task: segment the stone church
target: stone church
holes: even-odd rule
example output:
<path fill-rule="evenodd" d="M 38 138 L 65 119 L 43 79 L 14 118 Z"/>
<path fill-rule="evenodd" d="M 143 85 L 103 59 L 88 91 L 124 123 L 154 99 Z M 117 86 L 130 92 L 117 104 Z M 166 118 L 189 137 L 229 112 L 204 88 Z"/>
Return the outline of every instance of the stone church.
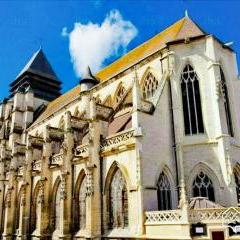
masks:
<path fill-rule="evenodd" d="M 0 226 L 1 238 L 5 240 L 16 239 L 132 239 L 211 240 L 240 239 L 240 147 L 240 85 L 235 54 L 230 44 L 226 44 L 211 34 L 207 33 L 186 16 L 95 74 L 88 68 L 77 86 L 61 96 L 61 83 L 42 50 L 37 51 L 10 85 L 10 95 L 0 103 Z"/>

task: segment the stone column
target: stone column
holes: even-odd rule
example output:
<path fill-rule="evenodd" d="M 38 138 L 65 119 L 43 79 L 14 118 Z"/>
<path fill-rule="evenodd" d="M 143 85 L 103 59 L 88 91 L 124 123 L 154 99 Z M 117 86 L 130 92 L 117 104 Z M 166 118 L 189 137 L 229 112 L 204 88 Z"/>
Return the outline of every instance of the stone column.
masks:
<path fill-rule="evenodd" d="M 63 239 L 71 239 L 72 209 L 72 176 L 71 178 L 72 170 L 71 166 L 73 155 L 73 149 L 74 145 L 73 132 L 71 126 L 71 114 L 69 111 L 65 113 L 65 133 L 63 147 L 62 145 L 63 151 L 63 160 L 61 172 L 61 203 L 60 228 L 60 238 Z"/>
<path fill-rule="evenodd" d="M 51 209 L 50 196 L 52 194 L 51 189 L 51 173 L 49 169 L 50 157 L 52 153 L 51 146 L 51 142 L 49 136 L 48 128 L 47 125 L 44 131 L 44 138 L 43 149 L 42 160 L 41 173 L 41 177 L 40 181 L 41 181 L 40 189 L 41 193 L 40 195 L 39 220 L 38 226 L 39 232 L 39 238 L 41 239 L 45 239 L 50 237 L 52 228 L 51 224 L 50 213 Z"/>
<path fill-rule="evenodd" d="M 16 176 L 16 172 L 14 169 L 10 169 L 9 176 L 8 184 L 6 192 L 5 200 L 5 204 L 4 229 L 2 236 L 4 240 L 11 240 L 13 236 L 14 232 L 14 225 L 15 219 L 14 219 L 16 212 L 16 205 L 17 189 Z"/>
<path fill-rule="evenodd" d="M 90 119 L 89 126 L 89 159 L 86 164 L 87 174 L 86 173 L 87 181 L 87 195 L 86 204 L 87 208 L 86 213 L 87 211 L 86 218 L 86 229 L 89 234 L 89 238 L 95 238 L 101 234 L 101 202 L 100 173 L 100 159 L 99 155 L 100 147 L 100 126 L 99 122 L 96 117 L 96 108 L 95 99 L 92 98 L 90 101 L 90 110 L 89 115 Z"/>
<path fill-rule="evenodd" d="M 133 88 L 132 92 L 133 96 L 133 102 L 132 123 L 132 127 L 134 128 L 135 132 L 134 134 L 136 143 L 135 146 L 135 151 L 136 157 L 135 161 L 137 174 L 136 178 L 137 190 L 136 195 L 135 193 L 137 203 L 136 214 L 137 214 L 136 218 L 137 220 L 135 224 L 136 226 L 135 230 L 137 235 L 141 235 L 144 234 L 144 223 L 145 219 L 144 215 L 144 211 L 143 194 L 144 190 L 142 178 L 142 167 L 141 165 L 142 155 L 141 151 L 142 147 L 142 138 L 141 117 L 141 104 L 143 100 L 142 94 L 137 73 L 137 72 L 136 68 L 134 72 Z M 127 194 L 131 194 L 130 192 Z M 134 192 L 131 193 L 134 194 Z"/>

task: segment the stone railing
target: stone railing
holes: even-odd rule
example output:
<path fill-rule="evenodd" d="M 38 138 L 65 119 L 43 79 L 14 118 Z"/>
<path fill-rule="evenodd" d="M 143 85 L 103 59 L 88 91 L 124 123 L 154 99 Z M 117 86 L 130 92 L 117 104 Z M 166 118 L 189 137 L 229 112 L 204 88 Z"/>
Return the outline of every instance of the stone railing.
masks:
<path fill-rule="evenodd" d="M 151 225 L 168 224 L 178 224 L 183 222 L 183 219 L 182 210 L 177 209 L 179 210 L 156 211 L 153 211 L 145 212 L 146 222 L 145 220 L 145 225 Z"/>
<path fill-rule="evenodd" d="M 190 210 L 189 213 L 189 221 L 193 223 L 201 222 L 204 223 L 228 223 L 237 221 L 240 222 L 240 210 L 239 206 L 238 208 L 230 207 L 232 208 L 215 208 L 209 209 L 211 208 L 205 209 L 198 209 Z"/>
<path fill-rule="evenodd" d="M 42 164 L 42 160 L 37 160 L 33 162 L 32 166 L 32 170 L 35 171 L 41 171 Z"/>
<path fill-rule="evenodd" d="M 62 165 L 63 164 L 64 154 L 62 153 L 57 153 L 59 154 L 54 154 L 51 159 L 51 164 L 54 165 Z"/>
<path fill-rule="evenodd" d="M 131 129 L 119 133 L 112 136 L 110 136 L 103 140 L 101 144 L 101 150 L 103 151 L 107 149 L 107 148 L 111 148 L 118 147 L 122 145 L 126 145 L 126 143 L 134 137 L 134 131 L 135 130 Z"/>
<path fill-rule="evenodd" d="M 75 150 L 75 157 L 79 157 L 84 158 L 88 157 L 89 153 L 89 145 L 87 144 L 82 144 L 84 145 L 77 146 Z"/>

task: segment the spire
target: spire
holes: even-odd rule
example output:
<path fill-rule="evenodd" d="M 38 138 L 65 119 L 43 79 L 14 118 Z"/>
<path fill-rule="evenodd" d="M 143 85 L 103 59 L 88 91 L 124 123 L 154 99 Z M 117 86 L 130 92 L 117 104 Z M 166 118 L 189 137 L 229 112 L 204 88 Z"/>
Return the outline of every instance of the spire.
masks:
<path fill-rule="evenodd" d="M 84 77 L 80 80 L 80 84 L 83 83 L 93 83 L 94 85 L 98 83 L 99 83 L 99 82 L 95 76 L 93 75 L 89 66 L 87 66 L 85 73 L 83 76 Z"/>
<path fill-rule="evenodd" d="M 42 49 L 42 47 L 40 47 L 40 49 L 33 54 L 33 55 L 28 62 L 24 67 L 19 74 L 16 79 L 17 79 L 20 77 L 24 74 L 28 72 L 30 73 L 42 75 L 55 80 L 59 80 L 58 79 L 56 75 L 46 57 Z"/>
<path fill-rule="evenodd" d="M 38 51 L 36 51 L 24 67 L 16 78 L 10 85 L 10 98 L 17 92 L 21 92 L 30 91 L 35 94 L 34 96 L 45 100 L 50 101 L 54 99 L 60 95 L 61 88 L 61 84 L 52 68 L 43 51 L 41 47 Z"/>
<path fill-rule="evenodd" d="M 188 18 L 188 10 L 186 8 L 185 13 L 185 18 Z"/>

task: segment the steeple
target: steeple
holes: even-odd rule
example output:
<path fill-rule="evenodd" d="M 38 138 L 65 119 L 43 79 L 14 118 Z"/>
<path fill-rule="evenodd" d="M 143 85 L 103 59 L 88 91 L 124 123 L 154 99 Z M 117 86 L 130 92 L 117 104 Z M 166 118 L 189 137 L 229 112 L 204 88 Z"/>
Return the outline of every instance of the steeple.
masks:
<path fill-rule="evenodd" d="M 89 66 L 86 68 L 85 75 L 84 73 L 82 80 L 81 78 L 80 83 L 87 82 L 95 83 L 95 84 L 99 83 L 99 82 L 96 77 L 92 74 L 90 67 Z"/>
<path fill-rule="evenodd" d="M 58 80 L 57 76 L 52 68 L 43 51 L 41 47 L 38 51 L 36 51 L 24 67 L 20 72 L 16 78 L 10 85 L 10 90 L 11 96 L 17 91 L 23 87 L 27 87 L 30 86 L 36 97 L 46 100 L 52 100 L 60 95 L 61 86 L 61 82 Z"/>
<path fill-rule="evenodd" d="M 82 79 L 80 80 L 81 90 L 81 91 L 85 91 L 91 88 L 97 84 L 99 83 L 98 79 L 93 75 L 89 66 L 86 69 L 85 74 L 84 74 Z"/>

